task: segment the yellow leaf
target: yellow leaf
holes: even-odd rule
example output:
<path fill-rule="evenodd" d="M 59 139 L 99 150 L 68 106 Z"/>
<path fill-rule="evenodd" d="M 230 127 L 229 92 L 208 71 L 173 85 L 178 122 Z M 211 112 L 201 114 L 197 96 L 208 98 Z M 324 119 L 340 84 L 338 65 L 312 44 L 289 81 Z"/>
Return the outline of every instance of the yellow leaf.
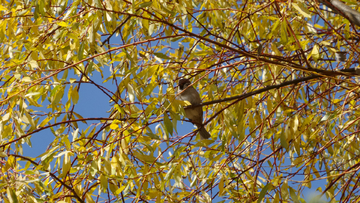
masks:
<path fill-rule="evenodd" d="M 159 191 L 156 189 L 151 188 L 149 191 L 149 197 L 152 199 L 156 198 L 158 195 Z"/>
<path fill-rule="evenodd" d="M 63 177 L 67 174 L 71 167 L 71 165 L 70 154 L 68 153 L 66 154 L 65 154 L 63 162 L 63 171 L 61 175 L 61 177 Z"/>
<path fill-rule="evenodd" d="M 77 90 L 77 89 L 75 86 L 71 93 L 71 99 L 73 103 L 73 104 L 77 104 L 79 97 Z"/>
<path fill-rule="evenodd" d="M 221 178 L 219 184 L 219 196 L 221 197 L 224 193 L 224 178 Z"/>
<path fill-rule="evenodd" d="M 71 84 L 75 82 L 76 81 L 78 80 L 74 78 L 70 78 L 69 80 Z"/>
<path fill-rule="evenodd" d="M 320 178 L 321 177 L 317 169 L 315 168 L 317 167 L 312 166 L 313 173 L 314 173 L 317 178 Z"/>
<path fill-rule="evenodd" d="M 22 78 L 22 82 L 31 82 L 31 78 L 27 76 Z"/>
<path fill-rule="evenodd" d="M 1 5 L 0 6 L 0 11 L 6 11 L 9 10 L 5 7 Z"/>
<path fill-rule="evenodd" d="M 94 203 L 96 202 L 92 199 L 91 194 L 87 193 L 86 194 L 86 202 L 90 203 Z M 64 203 L 66 203 L 65 201 Z"/>
<path fill-rule="evenodd" d="M 282 53 L 278 50 L 277 46 L 273 43 L 271 43 L 271 46 L 272 50 L 276 55 L 281 56 L 282 56 Z"/>
<path fill-rule="evenodd" d="M 40 124 L 38 127 L 42 127 L 46 125 L 47 124 L 49 124 L 49 121 L 52 120 L 52 117 L 46 117 Z"/>
<path fill-rule="evenodd" d="M 0 157 L 1 157 L 4 158 L 2 157 L 7 157 L 7 154 L 3 152 L 0 152 Z"/>
<path fill-rule="evenodd" d="M 117 190 L 117 184 L 116 186 L 113 182 L 115 181 L 109 181 L 109 187 L 112 193 L 116 195 L 118 194 L 116 194 Z"/>
<path fill-rule="evenodd" d="M 108 182 L 106 177 L 105 176 L 101 174 L 100 177 L 100 184 L 103 192 L 106 192 L 108 186 Z"/>
<path fill-rule="evenodd" d="M 119 195 L 125 188 L 125 186 L 123 185 L 118 189 L 116 191 L 116 195 Z"/>
<path fill-rule="evenodd" d="M 298 5 L 297 3 L 292 3 L 292 5 L 296 10 L 300 12 L 300 14 L 307 18 L 311 18 L 310 12 L 308 11 L 306 7 L 305 8 L 302 4 Z"/>
<path fill-rule="evenodd" d="M 40 66 L 38 64 L 37 61 L 33 60 L 32 59 L 29 63 L 31 67 L 32 68 L 34 69 Z"/>
<path fill-rule="evenodd" d="M 62 27 L 68 27 L 70 26 L 66 23 L 62 21 L 60 22 L 57 23 L 57 24 Z"/>
<path fill-rule="evenodd" d="M 114 123 L 113 122 L 110 126 L 111 129 L 114 130 L 115 130 L 119 128 L 118 124 Z"/>
<path fill-rule="evenodd" d="M 18 203 L 18 200 L 15 192 L 12 188 L 11 190 L 10 187 L 7 187 L 7 196 L 9 199 L 11 203 Z"/>
<path fill-rule="evenodd" d="M 190 105 L 192 104 L 188 101 L 184 101 L 184 102 L 186 106 Z"/>
<path fill-rule="evenodd" d="M 311 57 L 316 61 L 318 60 L 320 56 L 319 51 L 319 46 L 316 44 L 315 44 L 310 54 L 307 58 L 309 59 Z"/>
<path fill-rule="evenodd" d="M 140 160 L 148 163 L 153 163 L 156 159 L 156 158 L 150 155 L 141 154 L 141 153 L 137 151 L 133 151 L 134 156 Z"/>

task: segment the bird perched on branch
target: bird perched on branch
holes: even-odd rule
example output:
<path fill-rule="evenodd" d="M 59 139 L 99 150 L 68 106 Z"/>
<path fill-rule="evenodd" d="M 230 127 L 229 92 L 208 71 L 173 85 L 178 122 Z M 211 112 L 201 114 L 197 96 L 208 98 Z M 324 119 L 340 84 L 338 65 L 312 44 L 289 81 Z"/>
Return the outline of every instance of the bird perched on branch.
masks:
<path fill-rule="evenodd" d="M 201 103 L 201 99 L 199 94 L 194 87 L 190 86 L 191 84 L 190 80 L 186 79 L 180 79 L 178 83 L 178 87 L 179 98 L 184 101 L 187 101 L 191 103 L 191 105 L 196 105 Z M 185 114 L 188 119 L 196 125 L 199 130 L 200 137 L 203 139 L 207 139 L 211 137 L 211 135 L 206 130 L 204 127 L 203 122 L 203 113 L 202 106 L 197 106 L 199 107 L 189 108 L 185 108 Z"/>

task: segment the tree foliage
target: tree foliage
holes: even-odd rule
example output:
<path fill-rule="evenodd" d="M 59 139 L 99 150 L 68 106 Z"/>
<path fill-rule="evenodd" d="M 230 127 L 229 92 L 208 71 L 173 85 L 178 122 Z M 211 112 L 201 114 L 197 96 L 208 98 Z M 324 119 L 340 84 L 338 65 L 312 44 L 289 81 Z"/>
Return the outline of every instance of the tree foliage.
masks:
<path fill-rule="evenodd" d="M 112 202 L 139 201 L 174 202 L 185 201 L 204 202 L 219 201 L 256 202 L 305 202 L 307 190 L 315 190 L 327 200 L 350 202 L 357 201 L 360 193 L 358 186 L 359 175 L 359 89 L 357 76 L 359 35 L 356 28 L 341 11 L 331 11 L 331 1 L 292 1 L 176 0 L 130 1 L 90 0 L 76 1 L 54 0 L 46 1 L 2 0 L 0 6 L 1 117 L 0 128 L 0 197 L 5 202 Z M 212 136 L 210 140 L 201 140 L 189 121 L 183 118 L 185 103 L 176 100 L 176 82 L 183 77 L 190 79 L 202 97 L 206 127 Z M 94 111 L 83 107 L 81 91 L 86 84 L 99 93 L 92 95 L 95 101 L 99 97 L 109 100 L 107 111 L 99 115 L 83 116 L 83 111 Z M 24 146 L 48 145 L 46 150 L 34 156 L 25 155 Z M 50 143 L 32 143 L 35 137 L 44 132 L 54 140 Z M 346 4 L 356 12 L 359 8 L 356 0 L 346 0 Z"/>

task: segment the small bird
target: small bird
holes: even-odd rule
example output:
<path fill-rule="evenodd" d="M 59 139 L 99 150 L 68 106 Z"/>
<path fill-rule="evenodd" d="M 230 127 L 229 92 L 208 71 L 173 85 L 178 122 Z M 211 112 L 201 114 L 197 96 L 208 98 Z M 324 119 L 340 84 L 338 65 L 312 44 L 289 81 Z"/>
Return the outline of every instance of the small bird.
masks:
<path fill-rule="evenodd" d="M 199 94 L 194 87 L 190 86 L 191 84 L 190 80 L 186 79 L 180 79 L 178 83 L 179 87 L 178 91 L 180 100 L 187 101 L 191 103 L 191 105 L 196 105 L 201 103 L 201 99 Z M 185 110 L 185 114 L 188 119 L 196 125 L 199 130 L 200 137 L 203 139 L 207 139 L 211 137 L 211 135 L 206 130 L 202 122 L 203 122 L 203 113 L 202 106 L 197 106 L 199 107 L 191 108 L 186 108 Z"/>

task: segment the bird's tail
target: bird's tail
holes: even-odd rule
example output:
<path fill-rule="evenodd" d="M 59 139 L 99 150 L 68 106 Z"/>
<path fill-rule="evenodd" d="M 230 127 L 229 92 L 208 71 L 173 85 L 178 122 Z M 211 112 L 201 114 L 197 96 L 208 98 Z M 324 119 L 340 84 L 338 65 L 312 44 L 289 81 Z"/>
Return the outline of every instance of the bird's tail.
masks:
<path fill-rule="evenodd" d="M 202 126 L 198 126 L 199 128 L 199 133 L 201 138 L 204 139 L 209 139 L 211 136 L 207 130 Z"/>

